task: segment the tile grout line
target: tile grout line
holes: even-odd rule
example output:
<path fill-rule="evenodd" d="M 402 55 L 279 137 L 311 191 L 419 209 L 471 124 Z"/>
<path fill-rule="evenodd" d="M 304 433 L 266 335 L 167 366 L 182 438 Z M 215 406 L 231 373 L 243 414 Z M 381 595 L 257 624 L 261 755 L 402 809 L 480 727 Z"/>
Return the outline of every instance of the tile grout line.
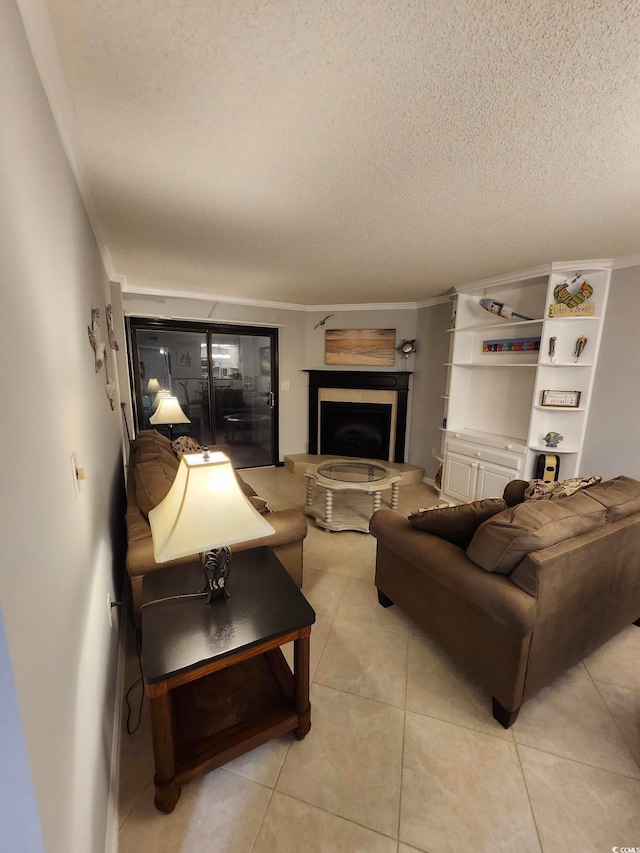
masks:
<path fill-rule="evenodd" d="M 404 774 L 404 762 L 407 724 L 407 700 L 409 672 L 410 637 L 408 637 L 406 651 L 405 684 L 403 715 L 403 726 L 400 765 L 400 782 L 397 831 L 397 846 L 398 852 L 401 841 L 400 835 L 401 829 L 402 805 L 402 801 Z"/>
<path fill-rule="evenodd" d="M 607 702 L 599 688 L 598 682 L 591 674 L 585 664 L 585 669 L 596 691 L 615 726 L 620 736 L 622 742 L 626 748 L 631 758 L 640 770 L 640 763 L 631 750 L 627 743 L 627 741 L 615 717 L 611 711 Z M 610 684 L 606 682 L 601 683 L 620 689 L 629 689 L 633 690 L 633 688 L 625 688 L 620 685 Z M 633 779 L 638 777 L 629 777 Z M 615 774 L 618 775 L 626 775 L 624 774 Z"/>
<path fill-rule="evenodd" d="M 539 843 L 540 850 L 544 853 L 544 846 L 542 840 L 541 833 L 536 816 L 523 764 L 520 750 L 520 746 L 514 738 L 514 743 L 525 789 L 531 813 Z"/>

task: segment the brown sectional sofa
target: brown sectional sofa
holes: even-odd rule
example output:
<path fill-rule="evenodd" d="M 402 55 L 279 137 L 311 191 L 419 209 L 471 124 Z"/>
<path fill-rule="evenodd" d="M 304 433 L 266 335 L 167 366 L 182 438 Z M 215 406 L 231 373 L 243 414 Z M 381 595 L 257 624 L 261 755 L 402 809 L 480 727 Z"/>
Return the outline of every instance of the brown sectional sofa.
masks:
<path fill-rule="evenodd" d="M 508 729 L 524 702 L 631 623 L 640 624 L 640 482 L 622 476 L 555 501 L 523 501 L 524 481 L 512 482 L 505 491 L 506 504 L 498 504 L 484 521 L 478 507 L 449 508 L 442 517 L 442 535 L 436 535 L 439 509 L 410 520 L 386 509 L 376 512 L 369 527 L 377 542 L 375 583 L 382 606 L 398 605 L 435 640 L 492 695 L 494 717 Z"/>
<path fill-rule="evenodd" d="M 134 614 L 138 612 L 141 602 L 143 578 L 145 574 L 165 567 L 193 562 L 198 556 L 187 557 L 160 564 L 154 560 L 151 532 L 147 517 L 149 511 L 163 499 L 173 482 L 179 463 L 170 441 L 155 430 L 140 431 L 135 440 L 131 442 L 127 483 L 127 502 L 126 521 L 128 542 L 126 564 L 131 583 Z M 300 588 L 302 584 L 303 565 L 302 561 L 303 541 L 307 533 L 306 518 L 300 510 L 269 511 L 264 501 L 258 497 L 253 489 L 236 474 L 242 490 L 258 510 L 266 513 L 266 518 L 276 531 L 272 535 L 231 546 L 231 551 L 241 551 L 266 545 L 271 548 Z M 228 448 L 224 444 L 210 448 L 228 453 Z"/>

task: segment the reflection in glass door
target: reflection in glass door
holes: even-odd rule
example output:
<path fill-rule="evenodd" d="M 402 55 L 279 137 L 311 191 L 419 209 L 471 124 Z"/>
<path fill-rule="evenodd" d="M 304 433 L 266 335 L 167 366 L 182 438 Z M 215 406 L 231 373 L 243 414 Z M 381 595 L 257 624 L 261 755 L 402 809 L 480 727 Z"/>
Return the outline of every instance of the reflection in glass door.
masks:
<path fill-rule="evenodd" d="M 252 467 L 275 464 L 278 458 L 275 397 L 271 383 L 277 368 L 277 329 L 223 325 L 211 326 L 130 318 L 132 365 L 131 370 L 136 400 L 138 430 L 153 428 L 174 438 L 187 434 L 203 445 L 227 444 L 235 467 Z M 176 397 L 189 422 L 171 426 L 150 422 L 158 407 L 160 398 L 169 394 Z"/>
<path fill-rule="evenodd" d="M 211 332 L 210 352 L 215 419 L 214 424 L 214 444 L 228 444 L 235 467 L 250 467 L 273 464 L 274 454 L 273 440 L 274 432 L 274 397 L 271 384 L 272 372 L 272 357 L 271 336 L 264 335 Z"/>

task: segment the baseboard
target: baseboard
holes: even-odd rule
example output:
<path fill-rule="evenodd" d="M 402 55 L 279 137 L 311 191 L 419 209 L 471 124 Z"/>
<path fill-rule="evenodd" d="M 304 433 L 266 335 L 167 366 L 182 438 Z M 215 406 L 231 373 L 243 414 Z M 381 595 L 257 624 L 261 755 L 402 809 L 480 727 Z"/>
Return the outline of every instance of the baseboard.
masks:
<path fill-rule="evenodd" d="M 119 802 L 120 762 L 122 735 L 122 722 L 125 685 L 124 681 L 125 675 L 126 642 L 127 636 L 127 622 L 130 605 L 130 585 L 124 582 L 123 602 L 119 610 L 118 635 L 118 656 L 116 682 L 114 720 L 110 767 L 110 780 L 107 810 L 107 826 L 105 842 L 105 853 L 118 853 L 119 839 Z"/>

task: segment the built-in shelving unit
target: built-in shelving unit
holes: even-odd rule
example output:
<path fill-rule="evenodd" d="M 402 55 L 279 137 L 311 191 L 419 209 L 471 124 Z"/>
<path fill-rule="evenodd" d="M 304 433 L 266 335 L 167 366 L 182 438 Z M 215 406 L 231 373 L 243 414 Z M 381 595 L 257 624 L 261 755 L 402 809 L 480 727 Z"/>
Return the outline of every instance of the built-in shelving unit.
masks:
<path fill-rule="evenodd" d="M 447 390 L 444 397 L 442 498 L 455 502 L 502 494 L 503 486 L 513 478 L 534 478 L 538 455 L 554 453 L 560 457 L 560 479 L 579 475 L 581 455 L 609 287 L 611 266 L 607 261 L 582 261 L 552 264 L 537 269 L 457 287 L 453 302 Z M 568 283 L 580 272 L 593 291 L 577 310 L 593 314 L 556 316 L 554 288 L 565 283 L 570 297 L 575 289 Z M 568 408 L 542 405 L 543 391 L 580 391 L 579 406 Z M 479 305 L 482 298 L 497 300 L 528 319 L 501 318 Z M 545 434 L 559 432 L 564 438 L 555 449 L 545 445 Z M 583 352 L 576 358 L 576 341 L 583 336 L 587 341 Z M 550 350 L 550 339 L 555 338 L 555 348 Z"/>

